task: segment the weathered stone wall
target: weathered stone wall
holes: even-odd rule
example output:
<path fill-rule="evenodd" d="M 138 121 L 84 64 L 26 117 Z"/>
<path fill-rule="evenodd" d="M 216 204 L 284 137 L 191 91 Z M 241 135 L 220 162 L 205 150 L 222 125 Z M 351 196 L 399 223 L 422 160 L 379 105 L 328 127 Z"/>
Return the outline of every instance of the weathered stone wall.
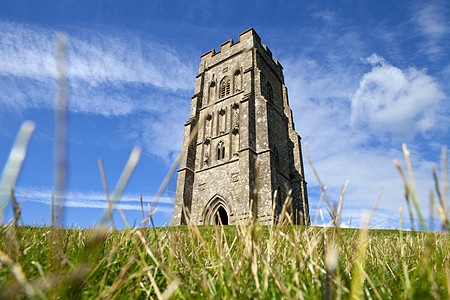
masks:
<path fill-rule="evenodd" d="M 268 224 L 276 218 L 290 189 L 294 200 L 293 213 L 299 215 L 307 215 L 303 210 L 307 207 L 306 183 L 303 178 L 303 170 L 299 137 L 293 128 L 292 116 L 288 104 L 281 64 L 273 58 L 271 53 L 252 28 L 239 35 L 239 41 L 235 43 L 230 40 L 221 45 L 219 52 L 209 51 L 202 56 L 195 84 L 195 93 L 192 97 L 190 119 L 186 124 L 181 163 L 178 173 L 173 225 L 184 224 L 188 222 L 199 224 L 216 223 L 219 217 L 216 212 L 220 206 L 226 211 L 227 218 L 219 221 L 231 224 L 250 221 L 255 216 L 262 224 Z M 309 223 L 304 217 L 298 223 Z M 272 199 L 276 190 L 278 201 Z M 255 164 L 259 165 L 255 171 Z"/>

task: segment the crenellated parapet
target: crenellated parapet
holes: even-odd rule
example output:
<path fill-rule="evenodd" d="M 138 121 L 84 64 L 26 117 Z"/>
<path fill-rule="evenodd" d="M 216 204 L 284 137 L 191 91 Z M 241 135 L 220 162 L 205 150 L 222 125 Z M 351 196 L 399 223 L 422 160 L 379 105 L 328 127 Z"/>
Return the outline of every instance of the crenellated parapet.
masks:
<path fill-rule="evenodd" d="M 278 75 L 283 78 L 282 72 L 283 68 L 276 58 L 272 58 L 272 53 L 266 45 L 261 43 L 261 39 L 254 29 L 250 28 L 239 35 L 239 40 L 235 43 L 232 38 L 222 44 L 221 44 L 218 52 L 212 49 L 202 55 L 199 70 L 199 74 L 200 74 L 227 59 L 242 52 L 248 51 L 256 48 L 267 61 Z"/>

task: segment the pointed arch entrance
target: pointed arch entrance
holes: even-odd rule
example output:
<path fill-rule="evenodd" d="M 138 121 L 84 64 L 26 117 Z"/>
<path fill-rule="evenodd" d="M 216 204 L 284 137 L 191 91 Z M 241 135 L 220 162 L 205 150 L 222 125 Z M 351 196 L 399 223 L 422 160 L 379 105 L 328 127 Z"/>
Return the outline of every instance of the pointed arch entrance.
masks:
<path fill-rule="evenodd" d="M 226 225 L 230 224 L 229 215 L 229 209 L 227 204 L 222 197 L 216 195 L 209 201 L 205 208 L 204 217 L 204 225 Z"/>

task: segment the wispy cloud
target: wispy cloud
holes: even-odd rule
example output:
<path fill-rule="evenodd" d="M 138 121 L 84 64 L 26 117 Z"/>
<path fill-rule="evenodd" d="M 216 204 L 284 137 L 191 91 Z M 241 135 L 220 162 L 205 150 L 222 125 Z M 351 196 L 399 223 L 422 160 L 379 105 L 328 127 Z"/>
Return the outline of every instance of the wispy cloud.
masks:
<path fill-rule="evenodd" d="M 64 207 L 79 208 L 90 208 L 107 209 L 108 205 L 104 193 L 92 191 L 85 192 L 77 191 L 69 192 L 65 194 Z M 25 203 L 32 202 L 42 203 L 47 205 L 51 205 L 52 193 L 51 189 L 36 187 L 32 187 L 28 188 L 15 188 L 15 196 L 19 199 L 25 196 Z M 140 198 L 141 194 L 132 194 L 128 193 L 123 195 L 117 204 L 122 210 L 128 210 L 141 211 Z M 173 209 L 173 204 L 174 198 L 167 196 L 162 196 L 159 200 L 157 207 L 156 206 L 157 211 L 165 214 L 171 216 Z M 142 194 L 144 211 L 148 211 L 148 205 L 152 203 L 155 195 Z"/>
<path fill-rule="evenodd" d="M 175 90 L 182 89 L 190 89 L 193 72 L 193 59 L 185 53 L 181 53 L 175 49 L 161 44 L 149 37 L 148 41 L 138 37 L 129 32 L 123 32 L 103 34 L 97 31 L 74 29 L 69 34 L 69 45 L 68 50 L 70 62 L 68 72 L 69 77 L 89 82 L 93 86 L 105 82 L 132 82 L 152 85 L 159 88 Z M 4 75 L 25 77 L 37 80 L 44 80 L 55 77 L 55 41 L 57 32 L 53 29 L 13 23 L 0 22 L 0 33 L 2 37 L 0 41 L 0 74 Z"/>
<path fill-rule="evenodd" d="M 412 15 L 412 22 L 416 24 L 419 33 L 424 38 L 423 51 L 430 56 L 432 60 L 436 58 L 436 54 L 439 57 L 447 51 L 448 52 L 450 28 L 448 21 L 448 9 L 445 4 L 438 1 L 431 1 L 431 2 L 418 6 L 414 6 L 414 12 Z"/>
<path fill-rule="evenodd" d="M 147 104 L 168 94 L 183 96 L 192 89 L 192 80 L 195 76 L 196 67 L 193 57 L 184 51 L 178 51 L 173 47 L 162 45 L 150 37 L 146 40 L 129 32 L 105 33 L 89 30 L 72 30 L 68 33 L 69 39 L 68 55 L 69 59 L 68 75 L 70 82 L 71 102 L 70 106 L 73 111 L 105 115 L 122 115 L 148 109 L 155 109 L 161 105 Z M 14 108 L 41 108 L 52 107 L 54 91 L 55 61 L 54 50 L 56 33 L 53 29 L 13 23 L 0 22 L 0 84 L 5 88 L 0 98 L 0 102 Z"/>
<path fill-rule="evenodd" d="M 72 27 L 67 29 L 69 45 L 68 49 L 69 108 L 72 113 L 77 113 L 111 117 L 119 117 L 117 123 L 122 129 L 122 140 L 143 144 L 150 153 L 168 160 L 181 149 L 181 141 L 184 120 L 188 118 L 190 101 L 197 64 L 197 55 L 191 55 L 185 48 L 181 51 L 174 46 L 164 44 L 150 36 L 138 36 L 132 32 L 116 31 L 98 31 Z M 18 113 L 30 109 L 53 109 L 56 92 L 54 44 L 57 32 L 51 28 L 4 22 L 0 23 L 0 103 L 6 110 Z"/>
<path fill-rule="evenodd" d="M 188 117 L 189 108 L 188 105 L 180 106 L 177 108 L 174 107 L 157 115 L 144 114 L 138 115 L 134 118 L 130 118 L 124 122 L 123 127 L 121 130 L 126 139 L 133 141 L 138 141 L 151 153 L 164 159 L 171 164 L 181 150 L 183 133 L 183 125 Z"/>

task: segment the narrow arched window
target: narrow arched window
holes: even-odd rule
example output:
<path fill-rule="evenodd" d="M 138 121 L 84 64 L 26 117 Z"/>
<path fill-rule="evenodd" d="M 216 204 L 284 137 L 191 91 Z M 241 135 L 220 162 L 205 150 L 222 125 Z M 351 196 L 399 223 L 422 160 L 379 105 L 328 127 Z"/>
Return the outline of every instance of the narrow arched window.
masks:
<path fill-rule="evenodd" d="M 241 73 L 240 70 L 236 70 L 236 72 L 234 74 L 234 92 L 238 92 L 241 91 L 242 87 Z"/>
<path fill-rule="evenodd" d="M 223 78 L 221 83 L 220 86 L 220 97 L 222 98 L 228 95 L 230 95 L 231 91 L 231 83 L 230 78 L 226 77 L 224 78 Z"/>
<path fill-rule="evenodd" d="M 218 143 L 217 148 L 217 160 L 220 160 L 225 158 L 225 147 L 223 141 L 222 141 Z"/>
<path fill-rule="evenodd" d="M 226 122 L 226 113 L 225 109 L 221 109 L 218 113 L 218 123 L 217 125 L 218 133 L 217 133 L 218 135 L 223 134 L 225 133 L 227 125 Z"/>
<path fill-rule="evenodd" d="M 208 96 L 208 103 L 212 103 L 215 99 L 214 100 L 215 92 L 215 83 L 214 81 L 212 82 L 211 83 L 209 87 Z"/>
<path fill-rule="evenodd" d="M 273 92 L 272 87 L 269 82 L 267 82 L 266 89 L 266 97 L 268 101 L 273 101 Z"/>

